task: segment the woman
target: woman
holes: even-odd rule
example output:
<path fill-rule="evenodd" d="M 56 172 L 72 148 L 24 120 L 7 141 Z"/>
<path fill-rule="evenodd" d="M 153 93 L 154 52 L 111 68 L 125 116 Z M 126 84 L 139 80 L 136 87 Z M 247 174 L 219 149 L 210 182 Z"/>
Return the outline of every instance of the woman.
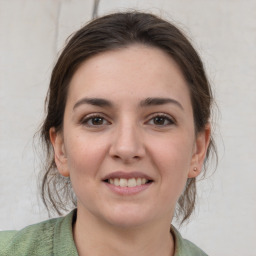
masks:
<path fill-rule="evenodd" d="M 189 42 L 175 26 L 153 15 L 136 12 L 110 14 L 92 21 L 73 35 L 60 56 L 53 70 L 47 100 L 47 114 L 41 129 L 42 138 L 47 148 L 46 168 L 42 184 L 42 193 L 44 202 L 49 209 L 55 209 L 59 214 L 68 207 L 71 200 L 74 209 L 65 217 L 54 219 L 27 227 L 20 231 L 1 232 L 1 255 L 128 255 L 132 254 L 141 255 L 177 256 L 186 255 L 206 255 L 203 251 L 190 242 L 183 239 L 177 230 L 170 224 L 175 214 L 183 222 L 188 219 L 194 208 L 196 192 L 196 178 L 202 170 L 210 152 L 214 149 L 209 120 L 211 111 L 212 95 L 201 60 Z"/>

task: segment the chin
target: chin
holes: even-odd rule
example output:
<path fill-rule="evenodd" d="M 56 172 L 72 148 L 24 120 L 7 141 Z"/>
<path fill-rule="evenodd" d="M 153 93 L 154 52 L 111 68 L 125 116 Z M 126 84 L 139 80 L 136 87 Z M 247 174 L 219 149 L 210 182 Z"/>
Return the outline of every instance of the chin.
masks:
<path fill-rule="evenodd" d="M 124 218 L 118 218 L 109 220 L 109 223 L 113 226 L 120 229 L 124 229 L 137 228 L 141 226 L 143 226 L 148 222 L 144 220 L 146 219 L 138 219 L 138 217 L 136 218 L 131 218 L 128 217 Z"/>
<path fill-rule="evenodd" d="M 151 213 L 141 209 L 135 209 L 131 207 L 127 209 L 127 208 L 123 207 L 125 208 L 120 208 L 107 214 L 106 218 L 107 222 L 114 226 L 118 228 L 123 228 L 125 229 L 130 228 L 134 228 L 145 225 L 146 224 L 153 220 L 152 211 Z"/>

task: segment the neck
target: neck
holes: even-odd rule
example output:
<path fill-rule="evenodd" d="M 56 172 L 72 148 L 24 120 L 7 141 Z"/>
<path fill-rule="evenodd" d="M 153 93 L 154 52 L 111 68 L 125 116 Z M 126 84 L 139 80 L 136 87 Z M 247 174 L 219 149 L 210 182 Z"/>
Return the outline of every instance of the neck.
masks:
<path fill-rule="evenodd" d="M 149 223 L 142 226 L 120 228 L 110 224 L 102 222 L 88 211 L 83 211 L 77 210 L 77 218 L 73 230 L 75 243 L 78 251 L 79 256 L 91 255 L 92 253 L 96 256 L 109 256 L 118 255 L 127 256 L 133 255 L 135 251 L 137 255 L 144 256 L 148 255 L 169 256 L 174 256 L 174 241 L 170 232 L 170 220 L 154 223 Z"/>

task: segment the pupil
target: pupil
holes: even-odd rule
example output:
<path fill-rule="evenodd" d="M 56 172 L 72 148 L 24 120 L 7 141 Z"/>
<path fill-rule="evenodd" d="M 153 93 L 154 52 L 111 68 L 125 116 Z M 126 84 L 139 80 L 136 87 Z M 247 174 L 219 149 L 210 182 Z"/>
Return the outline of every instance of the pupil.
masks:
<path fill-rule="evenodd" d="M 102 124 L 103 120 L 101 117 L 97 117 L 93 118 L 92 122 L 94 125 L 98 125 Z"/>
<path fill-rule="evenodd" d="M 164 124 L 165 118 L 163 117 L 156 117 L 155 120 L 155 124 L 159 125 L 160 123 L 161 125 Z"/>

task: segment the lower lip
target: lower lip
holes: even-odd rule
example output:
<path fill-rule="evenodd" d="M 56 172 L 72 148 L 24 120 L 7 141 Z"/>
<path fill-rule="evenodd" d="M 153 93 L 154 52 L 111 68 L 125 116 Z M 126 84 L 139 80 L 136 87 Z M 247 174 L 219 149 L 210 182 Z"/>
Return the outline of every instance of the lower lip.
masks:
<path fill-rule="evenodd" d="M 147 189 L 151 186 L 153 182 L 148 183 L 143 185 L 132 187 L 126 187 L 116 186 L 112 184 L 104 182 L 110 190 L 120 195 L 132 195 L 137 194 Z"/>

